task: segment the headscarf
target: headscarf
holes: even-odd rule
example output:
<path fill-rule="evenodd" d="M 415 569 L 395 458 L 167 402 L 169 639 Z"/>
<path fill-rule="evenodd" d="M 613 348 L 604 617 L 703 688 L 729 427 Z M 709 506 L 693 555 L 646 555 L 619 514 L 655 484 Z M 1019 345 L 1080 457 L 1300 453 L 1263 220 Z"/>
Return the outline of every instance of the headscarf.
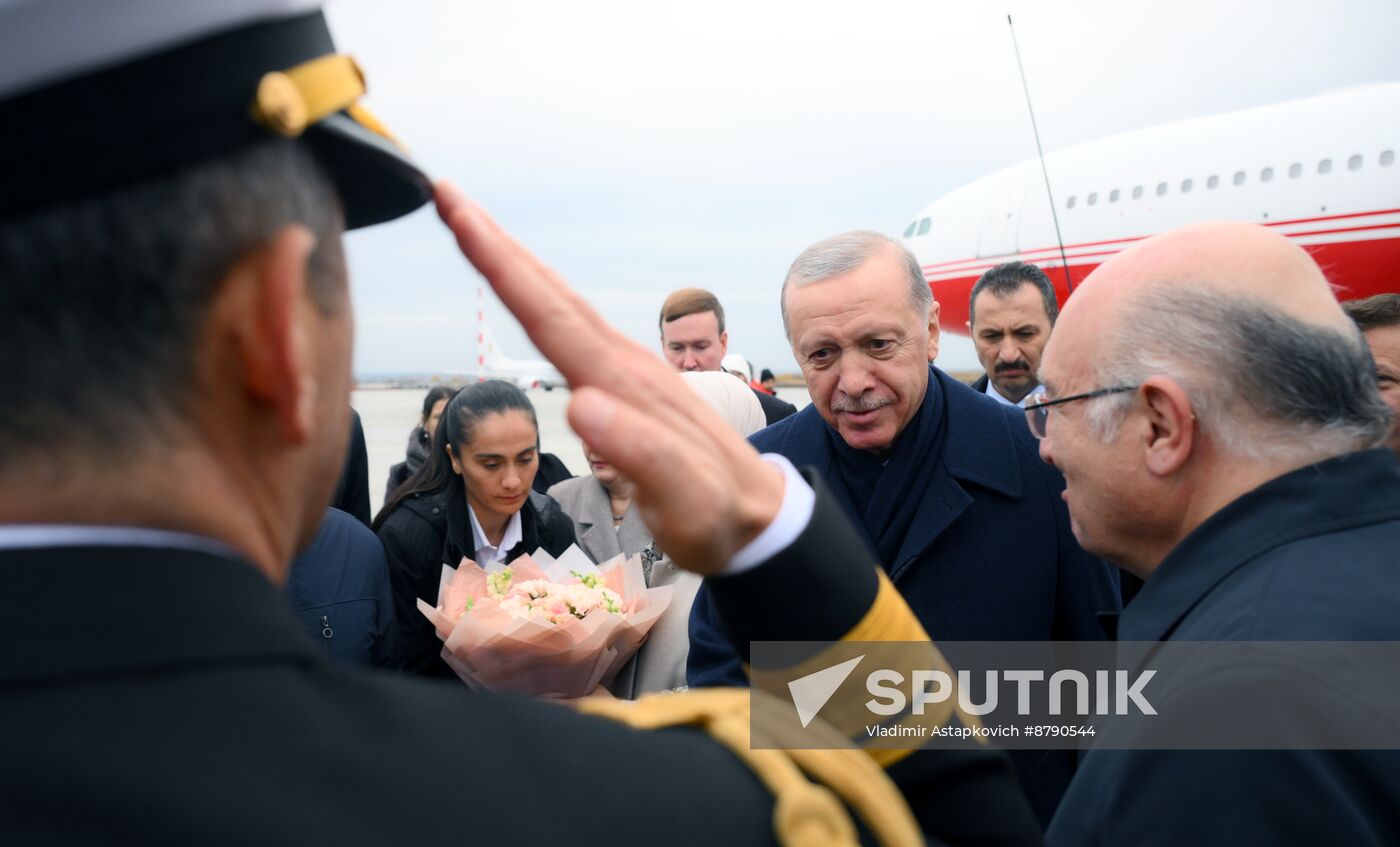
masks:
<path fill-rule="evenodd" d="M 723 417 L 729 425 L 746 438 L 764 427 L 766 422 L 760 403 L 754 393 L 745 382 L 725 372 L 682 372 L 680 376 L 696 394 Z"/>

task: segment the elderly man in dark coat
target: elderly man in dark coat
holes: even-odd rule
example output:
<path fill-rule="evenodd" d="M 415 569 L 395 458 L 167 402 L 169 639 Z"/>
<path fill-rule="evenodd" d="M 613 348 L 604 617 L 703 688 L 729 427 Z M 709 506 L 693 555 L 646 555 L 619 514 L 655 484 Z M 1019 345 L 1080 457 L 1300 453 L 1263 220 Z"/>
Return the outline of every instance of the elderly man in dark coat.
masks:
<path fill-rule="evenodd" d="M 1365 343 L 1339 307 L 1323 273 L 1308 255 L 1282 235 L 1255 225 L 1215 223 L 1190 227 L 1145 240 L 1104 263 L 1070 299 L 1042 361 L 1041 380 L 1052 399 L 1035 421 L 1043 458 L 1064 472 L 1076 535 L 1085 546 L 1146 581 L 1116 627 L 1123 642 L 1399 642 L 1400 464 L 1380 443 L 1389 425 Z M 1264 749 L 1094 749 L 1087 754 L 1046 836 L 1051 845 L 1283 845 L 1400 843 L 1400 762 L 1393 711 L 1384 717 L 1385 730 L 1362 735 L 1382 750 L 1304 749 L 1294 739 L 1316 738 L 1317 724 L 1361 726 L 1381 711 L 1367 693 L 1329 685 L 1310 669 L 1258 655 L 1232 661 L 1227 674 L 1200 668 L 1158 698 L 1163 735 L 1221 722 L 1220 704 L 1259 703 L 1257 722 L 1281 730 Z M 1280 683 L 1297 696 L 1259 698 L 1264 683 Z"/>
<path fill-rule="evenodd" d="M 1116 576 L 1106 564 L 1084 552 L 1075 542 L 1061 495 L 1064 485 L 1059 474 L 1039 461 L 1023 412 L 980 395 L 931 366 L 939 341 L 938 309 L 916 260 L 902 246 L 874 232 L 854 232 L 817 243 L 796 259 L 784 285 L 783 315 L 794 353 L 806 376 L 813 404 L 752 437 L 755 447 L 810 468 L 831 487 L 871 551 L 936 641 L 1097 640 L 1106 637 L 1097 615 L 1118 609 Z M 688 681 L 693 686 L 745 684 L 743 669 L 703 588 L 693 608 Z M 1068 752 L 1018 751 L 1012 754 L 1024 787 L 1043 822 L 1052 814 L 1075 768 Z"/>

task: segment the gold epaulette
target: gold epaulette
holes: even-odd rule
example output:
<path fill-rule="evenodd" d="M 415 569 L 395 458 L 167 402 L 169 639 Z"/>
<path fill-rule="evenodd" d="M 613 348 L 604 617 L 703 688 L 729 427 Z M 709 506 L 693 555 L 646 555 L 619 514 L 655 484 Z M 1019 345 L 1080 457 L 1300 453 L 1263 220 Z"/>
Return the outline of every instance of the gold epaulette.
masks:
<path fill-rule="evenodd" d="M 646 730 L 689 725 L 703 730 L 742 760 L 774 796 L 774 831 L 780 843 L 792 847 L 838 847 L 858 844 L 855 825 L 847 809 L 853 809 L 880 844 L 898 847 L 923 844 L 923 838 L 904 797 L 878 764 L 835 731 L 815 721 L 805 731 L 814 737 L 826 732 L 830 745 L 847 749 L 765 749 L 778 746 L 775 739 L 752 736 L 765 732 L 764 712 L 784 707 L 775 697 L 745 689 L 704 689 L 675 694 L 658 694 L 627 702 L 592 697 L 576 703 L 578 710 Z"/>

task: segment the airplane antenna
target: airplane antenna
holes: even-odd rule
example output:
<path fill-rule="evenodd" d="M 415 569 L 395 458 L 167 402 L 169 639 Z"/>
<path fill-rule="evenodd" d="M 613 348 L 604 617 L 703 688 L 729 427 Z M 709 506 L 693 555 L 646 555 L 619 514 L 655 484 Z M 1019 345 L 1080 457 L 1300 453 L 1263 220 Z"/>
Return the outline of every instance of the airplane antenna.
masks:
<path fill-rule="evenodd" d="M 1040 138 L 1027 82 L 1011 15 L 1007 14 L 1007 19 L 1010 30 L 1024 94 L 1029 114 L 1053 220 L 1067 287 L 1067 294 L 1072 293 L 1073 285 L 1059 223 L 1053 194 Z"/>

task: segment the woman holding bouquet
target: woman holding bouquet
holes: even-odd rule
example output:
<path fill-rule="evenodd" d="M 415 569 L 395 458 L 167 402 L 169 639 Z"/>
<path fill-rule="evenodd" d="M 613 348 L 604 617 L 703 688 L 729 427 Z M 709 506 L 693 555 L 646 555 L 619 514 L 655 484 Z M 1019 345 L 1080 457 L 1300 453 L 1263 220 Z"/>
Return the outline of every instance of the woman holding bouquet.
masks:
<path fill-rule="evenodd" d="M 632 501 L 634 485 L 585 444 L 585 453 L 594 474 L 555 484 L 549 491 L 573 521 L 580 546 L 598 564 L 620 555 L 642 555 L 648 587 L 672 585 L 672 600 L 631 663 L 624 667 L 608 688 L 617 698 L 632 699 L 646 694 L 685 687 L 685 665 L 689 647 L 688 622 L 691 606 L 701 581 L 699 577 L 676 567 L 668 557 L 660 556 Z M 726 373 L 718 372 L 682 372 L 681 376 L 700 399 L 717 411 L 733 429 L 746 437 L 765 426 L 762 406 L 743 382 Z"/>
<path fill-rule="evenodd" d="M 541 548 L 556 556 L 575 543 L 573 524 L 552 498 L 531 490 L 539 462 L 538 426 L 534 408 L 520 389 L 504 381 L 486 381 L 463 388 L 445 405 L 427 461 L 389 499 L 373 523 L 388 557 L 405 670 L 432 676 L 455 676 L 440 657 L 441 643 L 427 619 L 416 609 L 417 598 L 436 602 L 443 563 L 454 567 L 465 557 L 485 566 L 493 562 L 506 562 Z"/>

